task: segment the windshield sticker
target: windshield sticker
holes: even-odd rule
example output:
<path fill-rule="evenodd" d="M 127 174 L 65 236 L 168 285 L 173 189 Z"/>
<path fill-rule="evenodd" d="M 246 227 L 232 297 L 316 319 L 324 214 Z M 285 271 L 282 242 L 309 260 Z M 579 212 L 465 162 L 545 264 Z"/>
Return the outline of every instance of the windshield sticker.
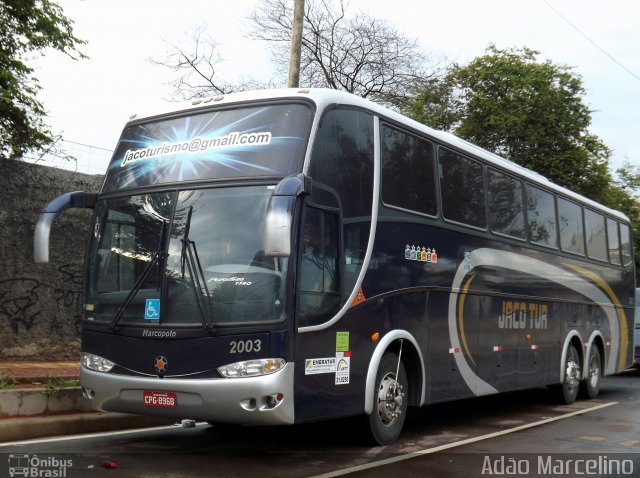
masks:
<path fill-rule="evenodd" d="M 269 145 L 271 142 L 271 132 L 246 133 L 232 132 L 227 135 L 210 138 L 197 137 L 187 141 L 172 143 L 164 143 L 157 145 L 135 150 L 130 149 L 125 152 L 124 157 L 120 165 L 122 167 L 126 166 L 130 162 L 155 158 L 183 153 L 200 153 L 215 149 L 249 145 Z"/>
<path fill-rule="evenodd" d="M 160 316 L 160 299 L 146 299 L 144 320 L 159 320 Z"/>

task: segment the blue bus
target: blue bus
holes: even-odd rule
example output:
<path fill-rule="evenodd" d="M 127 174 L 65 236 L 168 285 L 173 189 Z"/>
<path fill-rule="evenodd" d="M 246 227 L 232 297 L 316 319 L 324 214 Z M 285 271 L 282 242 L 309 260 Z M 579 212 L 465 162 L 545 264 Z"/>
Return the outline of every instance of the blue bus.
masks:
<path fill-rule="evenodd" d="M 86 396 L 101 410 L 248 425 L 281 425 L 360 415 L 373 443 L 390 444 L 399 436 L 409 407 L 548 385 L 563 403 L 598 395 L 602 376 L 626 370 L 633 361 L 634 270 L 628 217 L 554 184 L 543 177 L 447 133 L 436 131 L 362 98 L 334 90 L 290 89 L 239 93 L 198 100 L 179 110 L 132 118 L 124 128 L 99 194 L 72 191 L 47 204 L 34 233 L 36 261 L 47 262 L 49 230 L 55 215 L 70 207 L 94 208 L 86 259 L 83 302 L 81 383 Z"/>

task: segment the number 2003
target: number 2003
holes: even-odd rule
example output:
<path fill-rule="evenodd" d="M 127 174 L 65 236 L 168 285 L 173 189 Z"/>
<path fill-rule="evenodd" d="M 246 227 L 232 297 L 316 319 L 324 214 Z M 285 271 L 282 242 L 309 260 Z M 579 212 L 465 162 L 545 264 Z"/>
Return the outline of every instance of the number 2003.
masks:
<path fill-rule="evenodd" d="M 259 338 L 254 340 L 246 340 L 234 341 L 236 340 L 230 342 L 230 354 L 243 353 L 260 352 L 262 348 L 262 342 Z"/>

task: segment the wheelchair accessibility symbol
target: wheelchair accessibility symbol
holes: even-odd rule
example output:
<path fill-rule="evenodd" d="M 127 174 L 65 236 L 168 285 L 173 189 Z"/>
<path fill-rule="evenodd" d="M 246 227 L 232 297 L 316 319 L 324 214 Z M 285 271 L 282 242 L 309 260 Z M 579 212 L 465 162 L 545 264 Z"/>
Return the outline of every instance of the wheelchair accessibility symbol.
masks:
<path fill-rule="evenodd" d="M 145 313 L 144 320 L 159 320 L 160 314 L 160 299 L 146 299 L 145 309 Z"/>

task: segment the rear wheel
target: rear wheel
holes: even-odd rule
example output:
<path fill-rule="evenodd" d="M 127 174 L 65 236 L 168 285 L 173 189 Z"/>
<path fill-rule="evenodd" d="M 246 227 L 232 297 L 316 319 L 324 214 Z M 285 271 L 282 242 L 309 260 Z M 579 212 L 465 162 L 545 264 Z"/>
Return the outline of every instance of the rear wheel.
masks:
<path fill-rule="evenodd" d="M 572 404 L 576 400 L 580 386 L 581 368 L 581 362 L 579 353 L 575 345 L 569 343 L 564 364 L 564 377 L 562 383 L 554 386 L 553 390 L 559 402 L 563 404 Z"/>
<path fill-rule="evenodd" d="M 601 355 L 598 347 L 594 344 L 589 355 L 589 357 L 586 363 L 587 369 L 587 377 L 581 382 L 580 391 L 582 396 L 589 399 L 594 399 L 598 397 L 602 373 Z"/>
<path fill-rule="evenodd" d="M 401 431 L 406 417 L 408 382 L 405 367 L 396 354 L 391 352 L 386 352 L 383 356 L 379 366 L 376 378 L 374 396 L 374 404 L 372 413 L 366 417 L 368 436 L 373 443 L 379 445 L 385 445 L 393 443 L 398 437 Z"/>

